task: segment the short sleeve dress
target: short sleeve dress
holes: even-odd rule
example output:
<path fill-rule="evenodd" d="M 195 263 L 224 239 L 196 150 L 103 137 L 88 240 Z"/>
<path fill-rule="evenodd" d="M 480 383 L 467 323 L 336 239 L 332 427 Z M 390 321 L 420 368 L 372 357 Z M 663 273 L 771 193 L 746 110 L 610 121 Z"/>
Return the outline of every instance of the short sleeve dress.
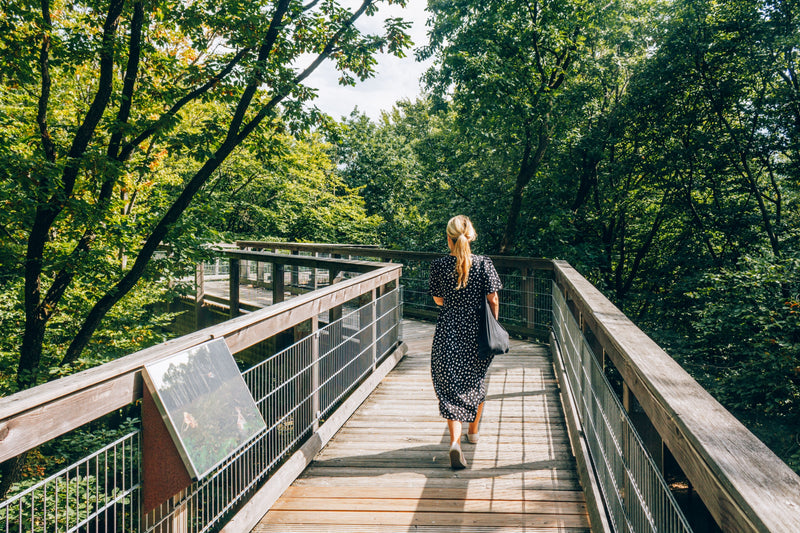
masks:
<path fill-rule="evenodd" d="M 449 255 L 435 260 L 431 263 L 429 286 L 431 295 L 444 298 L 444 305 L 440 308 L 432 346 L 431 361 L 431 372 L 434 388 L 439 400 L 440 412 L 445 419 L 470 422 L 474 421 L 479 404 L 485 400 L 486 391 L 484 379 L 491 361 L 479 360 L 477 339 L 481 306 L 485 296 L 502 289 L 502 284 L 490 257 L 473 255 L 467 286 L 456 291 L 455 257 Z"/>

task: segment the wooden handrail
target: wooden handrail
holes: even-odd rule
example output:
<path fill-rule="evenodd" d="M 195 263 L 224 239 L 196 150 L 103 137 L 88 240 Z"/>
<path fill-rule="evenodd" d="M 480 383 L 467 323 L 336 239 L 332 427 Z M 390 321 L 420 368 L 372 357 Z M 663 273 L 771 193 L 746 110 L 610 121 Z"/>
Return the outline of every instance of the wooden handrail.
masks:
<path fill-rule="evenodd" d="M 370 257 L 386 260 L 431 261 L 444 255 L 444 253 L 403 251 L 362 246 L 309 243 L 274 242 L 268 241 L 237 241 L 236 245 L 240 248 L 247 248 L 256 250 L 265 249 L 296 251 L 301 251 Z M 553 270 L 553 264 L 551 259 L 517 256 L 489 255 L 496 267 L 504 268 L 544 270 Z"/>
<path fill-rule="evenodd" d="M 596 288 L 565 261 L 554 261 L 556 282 L 574 308 L 575 317 L 583 329 L 592 331 L 603 351 L 611 360 L 659 434 L 723 531 L 728 532 L 743 531 L 800 532 L 800 478 L 764 444 L 748 430 L 651 339 L 636 326 Z"/>
<path fill-rule="evenodd" d="M 270 263 L 279 263 L 284 265 L 323 269 L 335 269 L 340 271 L 361 272 L 369 272 L 376 268 L 376 262 L 362 261 L 349 259 L 323 258 L 256 251 L 242 251 L 220 250 L 223 255 L 230 258 Z"/>
<path fill-rule="evenodd" d="M 232 353 L 239 352 L 271 336 L 391 282 L 399 281 L 402 266 L 372 263 L 373 270 L 336 284 L 320 289 L 143 350 L 97 367 L 38 386 L 0 399 L 0 462 L 4 461 L 98 418 L 130 404 L 140 398 L 142 393 L 141 371 L 144 365 L 215 338 L 225 338 Z"/>

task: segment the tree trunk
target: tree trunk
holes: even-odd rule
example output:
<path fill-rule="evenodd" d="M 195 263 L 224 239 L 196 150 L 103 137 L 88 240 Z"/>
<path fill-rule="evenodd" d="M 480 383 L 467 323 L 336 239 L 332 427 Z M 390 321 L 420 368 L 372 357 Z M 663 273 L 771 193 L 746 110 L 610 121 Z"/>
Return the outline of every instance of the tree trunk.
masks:
<path fill-rule="evenodd" d="M 27 458 L 27 451 L 18 456 L 3 462 L 0 466 L 0 495 L 0 499 L 5 499 L 6 495 L 11 487 L 20 477 L 22 470 Z"/>
<path fill-rule="evenodd" d="M 538 170 L 550 141 L 549 117 L 545 116 L 538 138 L 534 154 L 530 129 L 526 134 L 526 143 L 515 185 L 509 210 L 505 229 L 498 252 L 504 254 L 509 252 L 514 244 L 519 216 L 521 211 L 524 190 Z"/>

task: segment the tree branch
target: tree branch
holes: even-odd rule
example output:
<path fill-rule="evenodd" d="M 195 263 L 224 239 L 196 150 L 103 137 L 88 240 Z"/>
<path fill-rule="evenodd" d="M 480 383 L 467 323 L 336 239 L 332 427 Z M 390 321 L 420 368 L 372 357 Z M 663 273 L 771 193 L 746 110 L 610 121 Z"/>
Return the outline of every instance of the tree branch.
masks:
<path fill-rule="evenodd" d="M 311 74 L 323 61 L 329 57 L 341 37 L 367 9 L 375 0 L 363 0 L 361 5 L 331 38 L 315 60 L 303 71 L 292 80 L 292 86 L 297 86 Z M 251 121 L 245 125 L 239 135 L 240 142 L 255 129 L 258 125 L 288 94 L 286 91 L 275 95 L 271 101 L 267 103 Z"/>
<path fill-rule="evenodd" d="M 118 157 L 123 135 L 123 125 L 127 124 L 129 118 L 132 105 L 135 84 L 138 77 L 138 70 L 141 53 L 141 46 L 142 30 L 144 22 L 144 10 L 142 1 L 138 0 L 134 3 L 131 23 L 129 49 L 128 58 L 121 95 L 121 99 L 116 121 L 116 128 L 111 137 L 107 153 L 109 158 L 113 160 Z"/>
<path fill-rule="evenodd" d="M 279 34 L 284 16 L 288 10 L 290 0 L 280 0 L 276 8 L 264 39 L 259 49 L 257 61 L 253 77 L 246 88 L 238 104 L 228 130 L 228 138 L 235 138 L 244 119 L 246 113 L 259 87 L 263 82 L 263 76 L 260 71 L 267 63 L 269 54 Z"/>
<path fill-rule="evenodd" d="M 158 131 L 162 125 L 169 119 L 173 117 L 187 104 L 206 93 L 215 86 L 231 72 L 252 49 L 251 47 L 240 50 L 219 73 L 213 76 L 204 84 L 196 88 L 179 100 L 166 112 L 150 126 L 144 130 L 137 136 L 122 147 L 118 157 L 118 161 L 126 161 L 138 146 Z"/>
<path fill-rule="evenodd" d="M 80 161 L 84 154 L 107 107 L 112 95 L 114 71 L 114 40 L 119 21 L 124 5 L 124 0 L 112 0 L 103 27 L 103 35 L 100 53 L 100 73 L 97 91 L 83 122 L 77 130 L 68 155 L 69 159 L 62 177 L 63 186 L 62 203 L 72 194 L 79 171 Z M 52 200 L 55 204 L 56 196 Z"/>
<path fill-rule="evenodd" d="M 47 121 L 47 114 L 49 103 L 51 84 L 51 80 L 49 70 L 49 51 L 51 43 L 50 31 L 52 30 L 52 23 L 50 13 L 49 0 L 41 0 L 43 23 L 42 42 L 40 52 L 39 63 L 41 75 L 41 93 L 39 97 L 36 121 L 38 125 L 45 157 L 50 163 L 54 163 L 56 159 L 56 151 L 54 143 L 48 130 Z"/>

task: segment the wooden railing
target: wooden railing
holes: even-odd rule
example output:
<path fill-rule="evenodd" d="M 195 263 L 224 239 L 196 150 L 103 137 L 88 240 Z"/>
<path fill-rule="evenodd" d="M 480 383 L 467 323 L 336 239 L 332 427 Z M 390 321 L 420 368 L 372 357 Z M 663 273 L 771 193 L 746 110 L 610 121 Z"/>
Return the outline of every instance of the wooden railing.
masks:
<path fill-rule="evenodd" d="M 491 256 L 495 266 L 501 274 L 504 284 L 500 313 L 504 324 L 511 332 L 545 341 L 547 340 L 551 317 L 550 299 L 553 264 L 551 260 L 528 257 Z M 404 313 L 409 317 L 435 321 L 438 311 L 428 292 L 428 268 L 431 261 L 443 255 L 438 253 L 392 250 L 366 246 L 334 245 L 311 243 L 290 243 L 255 241 L 237 241 L 235 245 L 244 250 L 266 250 L 291 254 L 297 258 L 302 253 L 318 256 L 322 254 L 332 258 L 365 259 L 401 263 L 403 267 Z"/>
<path fill-rule="evenodd" d="M 12 508 L 7 500 L 0 509 L 0 528 L 24 531 L 57 530 L 89 524 L 97 531 L 135 530 L 142 531 L 200 531 L 241 503 L 234 494 L 233 501 L 211 502 L 219 494 L 230 495 L 234 477 L 245 493 L 263 505 L 277 489 L 269 488 L 266 493 L 254 492 L 259 480 L 288 458 L 282 456 L 281 443 L 290 431 L 286 454 L 302 446 L 298 460 L 290 460 L 283 466 L 296 476 L 302 469 L 300 462 L 311 459 L 349 414 L 335 414 L 330 410 L 346 404 L 346 394 L 358 387 L 374 387 L 398 358 L 383 359 L 398 346 L 400 310 L 399 285 L 401 266 L 373 262 L 314 260 L 234 252 L 228 255 L 233 264 L 244 258 L 282 265 L 308 264 L 316 268 L 351 272 L 353 277 L 141 351 L 106 364 L 0 399 L 0 461 L 5 461 L 115 411 L 139 402 L 143 397 L 143 366 L 213 339 L 224 339 L 232 354 L 240 353 L 289 330 L 297 343 L 304 342 L 304 365 L 292 360 L 292 348 L 287 349 L 283 369 L 301 365 L 286 379 L 305 380 L 290 388 L 304 391 L 302 412 L 291 418 L 279 418 L 262 438 L 269 439 L 271 430 L 281 442 L 265 443 L 254 464 L 240 465 L 234 457 L 228 463 L 234 473 L 218 476 L 227 487 L 194 496 L 189 492 L 180 494 L 150 517 L 135 516 L 141 506 L 138 437 L 130 438 L 99 460 L 95 457 L 64 473 L 60 486 L 66 494 L 58 493 L 58 480 L 37 492 L 26 493 Z M 339 373 L 327 378 L 318 367 L 328 348 L 334 352 L 333 371 L 357 358 L 358 372 L 352 372 L 345 385 Z M 255 399 L 265 403 L 282 374 L 272 371 L 263 382 L 252 386 L 264 392 L 264 400 Z M 113 471 L 118 456 L 127 458 L 124 472 Z M 351 301 L 353 317 L 342 317 L 341 307 Z M 297 409 L 291 406 L 269 407 L 265 420 L 280 409 Z M 256 479 L 238 479 L 242 472 L 252 472 Z M 125 505 L 124 516 L 116 515 L 122 501 Z M 284 483 L 289 474 L 283 474 L 276 483 Z M 248 516 L 246 504 L 238 519 Z M 265 464 L 266 455 L 278 453 Z M 320 314 L 326 314 L 324 324 L 319 321 Z M 309 427 L 300 427 L 300 417 Z M 123 479 L 126 493 L 119 487 Z M 320 399 L 320 390 L 328 400 Z"/>
<path fill-rule="evenodd" d="M 501 294 L 501 318 L 516 334 L 538 337 L 553 324 L 553 290 L 557 292 L 580 330 L 585 342 L 603 369 L 615 368 L 623 380 L 622 403 L 628 409 L 638 404 L 661 441 L 652 451 L 657 465 L 665 453 L 671 453 L 722 531 L 800 532 L 800 478 L 704 390 L 686 372 L 580 274 L 564 261 L 493 256 L 507 286 Z M 0 400 L 0 460 L 5 460 L 142 398 L 141 371 L 144 365 L 214 338 L 224 338 L 233 353 L 241 352 L 289 328 L 299 328 L 313 339 L 321 312 L 334 319 L 342 315 L 332 312 L 348 301 L 375 302 L 381 293 L 399 287 L 401 264 L 383 264 L 374 260 L 402 262 L 406 314 L 431 317 L 435 313 L 427 293 L 427 264 L 438 255 L 363 247 L 284 243 L 240 242 L 239 247 L 270 251 L 230 251 L 232 292 L 238 295 L 242 276 L 234 272 L 243 260 L 276 265 L 271 283 L 275 304 L 104 365 Z M 324 269 L 333 281 L 338 270 L 345 267 L 356 276 L 350 279 L 339 277 L 338 283 L 284 301 L 286 274 L 293 285 L 292 268 Z M 301 455 L 309 459 L 336 427 L 326 421 Z M 277 488 L 253 498 L 256 510 L 239 513 L 244 522 L 267 507 Z M 573 447 L 581 462 L 580 425 L 573 422 Z M 582 471 L 590 477 L 599 458 L 590 456 L 584 460 Z M 569 419 L 577 416 L 567 400 L 564 405 Z M 362 338 L 376 340 L 375 325 Z M 288 460 L 296 473 L 305 465 Z M 306 257 L 300 254 L 330 255 L 330 258 Z M 379 379 L 380 372 L 368 379 Z"/>
<path fill-rule="evenodd" d="M 554 261 L 555 283 L 567 302 L 593 353 L 606 366 L 612 363 L 623 379 L 622 403 L 628 411 L 636 401 L 659 436 L 665 450 L 654 449 L 656 462 L 663 465 L 663 453 L 670 452 L 723 532 L 800 532 L 800 478 L 704 389 L 660 347 L 636 326 L 598 290 L 565 261 Z"/>

